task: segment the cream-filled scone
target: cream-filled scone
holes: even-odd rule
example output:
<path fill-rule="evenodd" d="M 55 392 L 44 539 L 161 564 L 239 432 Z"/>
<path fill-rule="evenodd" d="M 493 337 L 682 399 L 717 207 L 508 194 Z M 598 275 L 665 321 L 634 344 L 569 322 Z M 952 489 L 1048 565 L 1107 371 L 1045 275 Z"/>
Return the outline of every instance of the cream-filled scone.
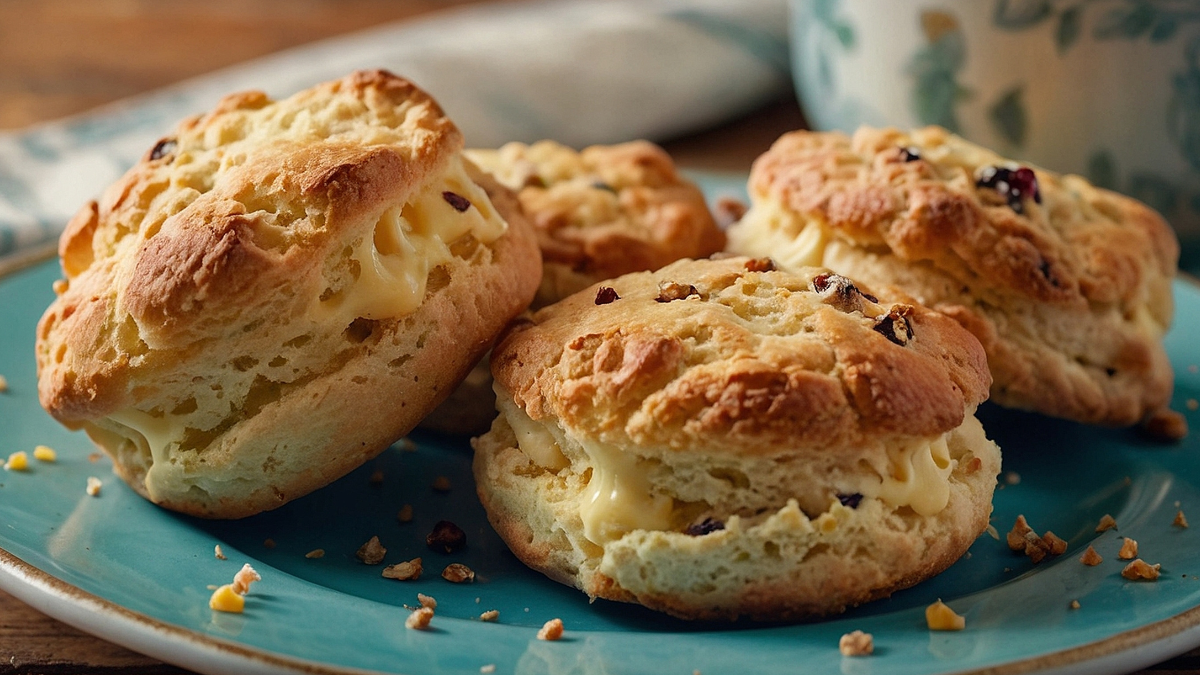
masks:
<path fill-rule="evenodd" d="M 630 274 L 586 290 L 514 324 L 492 353 L 499 416 L 488 433 L 474 440 L 477 489 L 494 528 L 524 563 L 593 597 L 633 602 L 688 619 L 792 619 L 834 613 L 927 579 L 957 560 L 987 525 L 1001 455 L 973 415 L 990 384 L 983 348 L 955 321 L 894 295 L 878 295 L 825 270 L 774 271 L 768 259 L 682 260 L 656 272 Z"/>
<path fill-rule="evenodd" d="M 630 272 L 654 270 L 682 258 L 702 258 L 724 249 L 725 235 L 715 222 L 698 187 L 678 173 L 668 153 L 646 140 L 586 148 L 580 152 L 547 139 L 530 145 L 512 142 L 497 150 L 467 149 L 467 156 L 517 193 L 523 210 L 536 229 L 543 258 L 543 278 L 533 306 L 538 308 L 558 301 L 594 283 Z M 422 422 L 422 427 L 455 433 L 478 434 L 486 430 L 496 413 L 487 362 L 483 362 L 451 396 Z"/>
<path fill-rule="evenodd" d="M 404 78 L 366 70 L 274 102 L 258 91 L 231 95 L 206 114 L 185 121 L 117 182 L 73 219 L 59 242 L 64 278 L 37 329 L 39 392 L 43 407 L 67 426 L 80 427 L 113 458 L 116 472 L 143 496 L 168 508 L 205 517 L 241 517 L 279 506 L 347 473 L 403 435 L 456 386 L 508 320 L 528 306 L 541 276 L 536 238 L 511 193 L 463 159 L 461 134 L 430 97 Z"/>
<path fill-rule="evenodd" d="M 937 127 L 908 132 L 862 128 L 855 134 L 796 132 L 783 136 L 753 166 L 749 187 L 752 207 L 729 232 L 730 250 L 747 255 L 771 255 L 786 269 L 819 264 L 869 284 L 895 284 L 924 304 L 955 318 L 985 345 L 993 378 L 991 399 L 999 404 L 1090 423 L 1113 425 L 1134 424 L 1168 403 L 1174 378 L 1161 341 L 1173 317 L 1171 286 L 1180 249 L 1173 233 L 1160 216 L 1139 202 L 1093 186 L 1079 176 L 1061 175 L 1008 160 Z"/>

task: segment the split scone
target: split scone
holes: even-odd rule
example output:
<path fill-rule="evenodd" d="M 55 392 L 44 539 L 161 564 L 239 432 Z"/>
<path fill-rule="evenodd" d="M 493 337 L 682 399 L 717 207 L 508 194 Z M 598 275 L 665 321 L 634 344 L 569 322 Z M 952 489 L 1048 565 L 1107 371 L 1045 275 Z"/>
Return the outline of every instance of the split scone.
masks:
<path fill-rule="evenodd" d="M 279 506 L 347 473 L 406 433 L 459 382 L 511 317 L 526 309 L 542 271 L 535 237 L 511 194 L 461 158 L 462 135 L 429 96 L 405 79 L 375 70 L 355 73 L 274 103 L 259 91 L 230 95 L 208 114 L 187 120 L 68 225 L 59 248 L 65 276 L 37 329 L 39 392 L 43 407 L 67 426 L 80 427 L 113 458 L 116 472 L 143 496 L 168 508 L 204 517 L 241 517 Z"/>
<path fill-rule="evenodd" d="M 592 146 L 580 152 L 545 139 L 531 145 L 513 142 L 495 150 L 466 150 L 468 157 L 518 194 L 524 213 L 535 226 L 543 258 L 543 279 L 533 304 L 534 308 L 552 304 L 592 284 L 630 272 L 654 270 L 682 258 L 704 258 L 725 248 L 725 235 L 713 219 L 700 189 L 678 173 L 669 155 L 656 145 L 643 140 L 608 146 Z M 482 362 L 453 394 L 421 423 L 423 427 L 454 433 L 478 434 L 486 431 L 496 413 L 487 361 Z"/>
<path fill-rule="evenodd" d="M 1057 174 L 1013 162 L 936 127 L 907 132 L 861 128 L 852 138 L 839 133 L 792 132 L 780 138 L 753 166 L 749 186 L 752 208 L 729 232 L 730 250 L 747 255 L 771 255 L 786 269 L 820 264 L 868 284 L 891 284 L 960 322 L 984 344 L 993 377 L 991 399 L 1002 405 L 1090 423 L 1113 425 L 1134 424 L 1168 403 L 1174 383 L 1162 340 L 1173 314 L 1171 285 L 1179 253 L 1178 242 L 1161 216 L 1139 202 L 1093 186 L 1078 176 Z"/>
<path fill-rule="evenodd" d="M 487 434 L 474 440 L 477 489 L 494 528 L 524 563 L 591 596 L 633 602 L 687 619 L 792 619 L 834 613 L 927 579 L 958 559 L 987 525 L 1001 454 L 973 416 L 990 383 L 983 350 L 969 332 L 941 314 L 890 296 L 875 296 L 843 277 L 813 267 L 794 273 L 773 270 L 767 259 L 679 261 L 657 272 L 631 274 L 586 290 L 514 324 L 492 353 L 499 416 Z"/>

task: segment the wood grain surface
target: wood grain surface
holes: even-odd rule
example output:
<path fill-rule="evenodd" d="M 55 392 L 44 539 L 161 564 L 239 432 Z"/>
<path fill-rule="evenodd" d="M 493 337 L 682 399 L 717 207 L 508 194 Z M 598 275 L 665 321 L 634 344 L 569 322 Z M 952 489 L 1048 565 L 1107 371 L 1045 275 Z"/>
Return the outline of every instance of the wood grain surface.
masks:
<path fill-rule="evenodd" d="M 482 0 L 55 0 L 0 0 L 0 129 L 15 129 L 71 114 L 285 48 L 383 23 Z M 188 672 L 85 634 L 48 617 L 0 591 L 0 673 L 39 674 L 85 673 L 129 675 L 180 674 Z M 664 144 L 683 167 L 741 171 L 781 133 L 804 124 L 795 101 L 786 100 L 718 128 Z M 1200 649 L 1144 671 L 1142 675 L 1200 675 Z"/>

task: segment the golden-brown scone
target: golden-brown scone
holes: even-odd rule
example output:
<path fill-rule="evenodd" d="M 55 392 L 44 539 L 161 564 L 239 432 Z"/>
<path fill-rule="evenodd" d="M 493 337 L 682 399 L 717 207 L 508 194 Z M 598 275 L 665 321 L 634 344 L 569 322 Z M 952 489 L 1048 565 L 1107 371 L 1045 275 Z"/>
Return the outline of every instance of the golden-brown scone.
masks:
<path fill-rule="evenodd" d="M 494 174 L 499 181 L 517 192 L 525 212 L 536 227 L 544 263 L 544 274 L 534 307 L 549 305 L 592 284 L 630 272 L 654 270 L 682 258 L 704 258 L 725 248 L 725 235 L 716 224 L 698 187 L 679 174 L 665 150 L 647 141 L 588 147 L 580 152 L 546 139 L 530 145 L 513 142 L 495 150 L 467 150 L 467 155 L 482 168 Z"/>
<path fill-rule="evenodd" d="M 991 383 L 979 342 L 952 320 L 895 295 L 873 296 L 845 278 L 815 268 L 793 273 L 770 271 L 766 259 L 728 259 L 678 262 L 656 272 L 630 274 L 591 288 L 515 323 L 492 353 L 499 415 L 490 432 L 474 441 L 476 486 L 493 526 L 521 560 L 554 579 L 581 589 L 590 596 L 633 602 L 688 619 L 790 619 L 833 613 L 906 587 L 939 572 L 963 554 L 987 524 L 1001 454 L 973 415 Z"/>
<path fill-rule="evenodd" d="M 683 258 L 704 258 L 724 248 L 724 233 L 715 222 L 698 187 L 678 174 L 667 152 L 647 140 L 608 146 L 592 146 L 580 152 L 545 139 L 531 145 L 512 142 L 497 150 L 466 150 L 467 156 L 517 193 L 525 213 L 536 226 L 543 257 L 543 280 L 533 304 L 534 309 L 551 304 L 594 283 L 630 272 L 653 270 Z M 496 414 L 488 366 L 485 359 L 449 399 L 422 421 L 420 426 L 445 432 L 474 435 L 485 432 Z"/>
<path fill-rule="evenodd" d="M 144 497 L 174 510 L 205 517 L 241 517 L 280 506 L 345 474 L 406 433 L 458 383 L 508 320 L 528 306 L 540 277 L 540 260 L 531 226 L 522 218 L 514 196 L 461 158 L 461 135 L 432 99 L 407 80 L 382 71 L 366 71 L 272 102 L 260 91 L 230 95 L 211 112 L 185 121 L 106 192 L 74 218 L 59 242 L 65 280 L 56 283 L 57 296 L 38 326 L 39 393 L 43 406 L 66 426 L 81 427 L 113 457 L 116 472 Z"/>
<path fill-rule="evenodd" d="M 785 267 L 823 265 L 869 284 L 895 284 L 923 303 L 955 318 L 984 343 L 994 380 L 990 398 L 999 404 L 1090 423 L 1116 425 L 1134 424 L 1168 402 L 1174 381 L 1162 341 L 1173 314 L 1171 287 L 1179 252 L 1178 241 L 1160 216 L 1138 201 L 1092 186 L 1082 178 L 1021 165 L 935 127 L 908 132 L 862 128 L 851 138 L 839 133 L 792 132 L 782 137 L 753 166 L 749 188 L 753 208 L 730 231 L 730 249 L 743 254 L 772 256 Z"/>

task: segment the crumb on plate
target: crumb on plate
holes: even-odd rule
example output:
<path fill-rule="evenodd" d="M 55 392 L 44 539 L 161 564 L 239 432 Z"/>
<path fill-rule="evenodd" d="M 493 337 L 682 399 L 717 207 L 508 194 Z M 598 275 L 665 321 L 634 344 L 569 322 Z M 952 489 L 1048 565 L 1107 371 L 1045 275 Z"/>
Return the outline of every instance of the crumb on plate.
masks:
<path fill-rule="evenodd" d="M 839 651 L 844 656 L 863 656 L 870 655 L 874 652 L 873 643 L 873 636 L 860 630 L 856 630 L 842 635 L 839 641 Z"/>
<path fill-rule="evenodd" d="M 956 631 L 965 629 L 965 617 L 956 613 L 939 599 L 934 603 L 928 606 L 925 611 L 927 625 L 930 630 L 939 631 Z"/>
<path fill-rule="evenodd" d="M 561 639 L 564 632 L 563 622 L 557 617 L 546 622 L 537 633 L 537 640 L 554 641 Z"/>

